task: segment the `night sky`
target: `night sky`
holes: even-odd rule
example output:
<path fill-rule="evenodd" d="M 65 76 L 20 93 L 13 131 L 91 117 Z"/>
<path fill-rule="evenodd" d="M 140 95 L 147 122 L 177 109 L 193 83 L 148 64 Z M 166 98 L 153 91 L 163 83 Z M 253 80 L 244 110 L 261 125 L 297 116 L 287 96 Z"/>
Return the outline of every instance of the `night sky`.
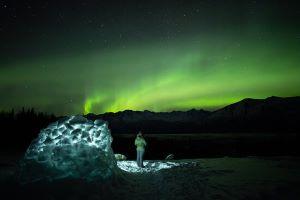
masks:
<path fill-rule="evenodd" d="M 127 109 L 161 111 L 199 109 L 213 110 L 248 97 L 253 98 L 264 98 L 270 96 L 300 96 L 300 7 L 296 1 L 276 1 L 208 0 L 190 1 L 186 0 L 158 1 L 76 1 L 10 0 L 4 1 L 0 0 L 0 110 L 20 109 L 22 107 L 33 107 L 39 111 L 63 115 L 69 114 L 115 112 Z"/>

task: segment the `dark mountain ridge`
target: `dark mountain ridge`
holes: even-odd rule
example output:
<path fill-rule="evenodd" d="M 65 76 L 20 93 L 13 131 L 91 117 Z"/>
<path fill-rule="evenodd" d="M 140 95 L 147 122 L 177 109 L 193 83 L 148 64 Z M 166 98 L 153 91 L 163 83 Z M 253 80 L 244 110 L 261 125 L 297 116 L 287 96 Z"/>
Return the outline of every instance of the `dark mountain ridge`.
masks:
<path fill-rule="evenodd" d="M 93 114 L 86 115 L 87 118 L 92 119 L 102 119 L 108 121 L 111 129 L 113 133 L 133 133 L 141 130 L 150 133 L 187 133 L 220 132 L 300 132 L 300 97 L 277 97 L 273 96 L 265 99 L 255 99 L 247 98 L 217 110 L 213 111 L 197 110 L 164 112 L 138 111 L 127 110 L 114 113 L 106 113 L 97 115 Z"/>

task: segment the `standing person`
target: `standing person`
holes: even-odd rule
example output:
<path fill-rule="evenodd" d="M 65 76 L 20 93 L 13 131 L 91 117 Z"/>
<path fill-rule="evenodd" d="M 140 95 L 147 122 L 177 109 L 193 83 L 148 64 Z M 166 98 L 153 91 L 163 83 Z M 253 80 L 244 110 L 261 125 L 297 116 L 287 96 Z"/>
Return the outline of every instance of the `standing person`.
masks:
<path fill-rule="evenodd" d="M 137 135 L 135 140 L 135 144 L 137 152 L 137 163 L 138 167 L 143 167 L 141 168 L 145 167 L 143 165 L 143 156 L 145 151 L 145 147 L 147 144 L 144 138 L 143 137 L 142 133 L 140 130 L 139 133 Z"/>

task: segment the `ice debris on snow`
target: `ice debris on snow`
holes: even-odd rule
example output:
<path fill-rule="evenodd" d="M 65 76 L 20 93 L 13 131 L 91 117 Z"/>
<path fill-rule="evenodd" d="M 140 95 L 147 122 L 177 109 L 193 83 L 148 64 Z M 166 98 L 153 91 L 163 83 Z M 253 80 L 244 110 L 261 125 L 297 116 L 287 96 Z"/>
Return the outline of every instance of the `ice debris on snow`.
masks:
<path fill-rule="evenodd" d="M 115 157 L 117 161 L 126 160 L 127 160 L 127 157 L 125 155 L 121 154 L 115 154 Z"/>
<path fill-rule="evenodd" d="M 174 158 L 174 154 L 170 154 L 166 156 L 165 160 L 173 160 Z"/>
<path fill-rule="evenodd" d="M 21 180 L 27 182 L 43 179 L 54 180 L 52 179 L 69 178 L 79 178 L 89 180 L 101 179 L 102 180 L 109 178 L 115 173 L 118 168 L 112 148 L 111 149 L 112 138 L 107 122 L 100 120 L 92 121 L 78 115 L 63 118 L 51 124 L 46 128 L 41 130 L 37 139 L 33 140 L 26 152 L 24 157 L 21 162 Z"/>

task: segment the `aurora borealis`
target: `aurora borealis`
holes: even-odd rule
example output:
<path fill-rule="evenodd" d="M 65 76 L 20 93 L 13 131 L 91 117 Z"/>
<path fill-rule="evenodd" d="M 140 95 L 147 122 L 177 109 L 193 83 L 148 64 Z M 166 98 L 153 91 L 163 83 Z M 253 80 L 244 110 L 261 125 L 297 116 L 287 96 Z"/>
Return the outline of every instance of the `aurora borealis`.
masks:
<path fill-rule="evenodd" d="M 264 98 L 270 96 L 300 96 L 300 35 L 299 10 L 295 2 L 283 1 L 207 1 L 181 1 L 149 2 L 133 1 L 123 2 L 77 1 L 73 2 L 39 1 L 22 2 L 1 1 L 1 21 L 0 34 L 1 38 L 0 87 L 0 110 L 8 110 L 13 108 L 32 107 L 42 111 L 58 114 L 94 113 L 115 112 L 128 109 L 135 110 L 168 111 L 172 110 L 205 109 L 213 110 L 245 98 Z"/>

